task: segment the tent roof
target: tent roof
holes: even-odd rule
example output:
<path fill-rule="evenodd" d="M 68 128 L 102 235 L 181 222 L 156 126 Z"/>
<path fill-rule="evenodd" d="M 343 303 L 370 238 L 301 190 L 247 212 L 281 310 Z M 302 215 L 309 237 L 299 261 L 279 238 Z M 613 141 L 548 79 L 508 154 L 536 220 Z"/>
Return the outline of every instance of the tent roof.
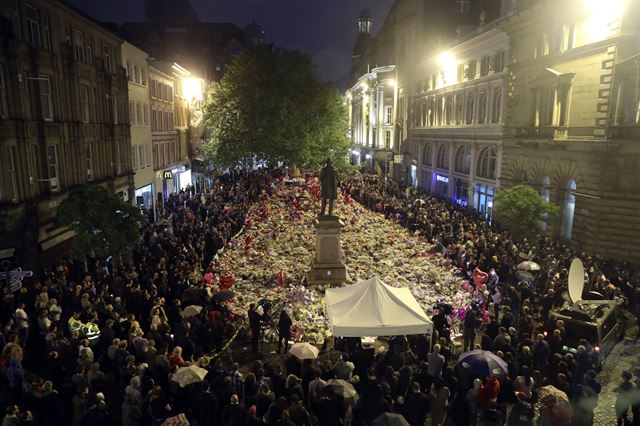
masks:
<path fill-rule="evenodd" d="M 431 333 L 432 323 L 409 290 L 405 288 L 395 288 L 386 284 L 377 277 L 356 284 L 340 288 L 328 289 L 325 294 L 326 309 L 328 318 L 332 326 L 334 335 L 344 337 L 383 336 L 418 334 Z"/>

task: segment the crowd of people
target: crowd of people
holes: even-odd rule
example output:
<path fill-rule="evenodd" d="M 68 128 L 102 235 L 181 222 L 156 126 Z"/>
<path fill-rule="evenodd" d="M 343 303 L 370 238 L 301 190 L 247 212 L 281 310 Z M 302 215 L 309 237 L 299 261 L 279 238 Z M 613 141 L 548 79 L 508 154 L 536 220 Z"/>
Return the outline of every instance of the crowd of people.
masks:
<path fill-rule="evenodd" d="M 470 306 L 462 325 L 464 351 L 479 348 L 494 352 L 509 364 L 509 377 L 492 378 L 500 384 L 499 389 L 509 389 L 496 402 L 503 407 L 499 419 L 507 420 L 506 404 L 518 406 L 532 401 L 531 390 L 550 384 L 563 391 L 572 403 L 567 413 L 543 413 L 543 422 L 551 419 L 565 425 L 572 418 L 574 424 L 591 424 L 600 386 L 595 378 L 596 355 L 590 342 L 581 339 L 576 355 L 564 350 L 565 330 L 563 320 L 557 321 L 548 333 L 543 334 L 551 310 L 565 304 L 562 294 L 567 291 L 568 270 L 572 260 L 577 257 L 582 259 L 589 277 L 587 289 L 600 294 L 606 299 L 622 301 L 638 320 L 640 316 L 640 272 L 626 262 L 591 255 L 574 250 L 566 244 L 541 235 L 534 240 L 515 240 L 503 229 L 487 221 L 475 211 L 432 196 L 420 190 L 378 176 L 361 175 L 343 182 L 343 190 L 366 207 L 397 221 L 411 232 L 417 232 L 441 248 L 442 253 L 471 281 L 478 270 L 490 271 L 486 284 L 475 291 L 477 298 L 475 306 Z M 616 410 L 618 424 L 626 423 L 628 412 L 632 408 L 634 424 L 640 424 L 640 378 L 632 385 L 630 372 L 626 371 L 619 389 Z M 441 342 L 442 347 L 449 346 L 448 314 L 441 310 L 434 318 L 435 335 L 446 336 Z M 522 280 L 517 269 L 519 263 L 534 259 L 539 262 L 540 270 L 532 280 Z M 492 307 L 489 321 L 480 321 L 479 306 Z M 508 420 L 510 424 L 521 424 L 512 418 L 521 411 L 517 410 Z M 461 388 L 453 385 L 451 395 Z M 523 395 L 522 380 L 527 384 Z M 475 340 L 478 335 L 482 335 L 480 343 Z M 480 384 L 480 394 L 486 384 Z M 481 324 L 483 332 L 477 334 Z"/>
<path fill-rule="evenodd" d="M 193 425 L 367 425 L 386 413 L 401 413 L 411 426 L 424 425 L 428 417 L 433 425 L 527 425 L 539 418 L 542 425 L 591 424 L 600 388 L 595 370 L 593 345 L 583 340 L 576 354 L 563 352 L 564 326 L 559 321 L 546 337 L 535 327 L 561 299 L 560 294 L 565 290 L 568 264 L 574 256 L 581 256 L 592 279 L 591 287 L 611 298 L 623 296 L 632 311 L 640 305 L 639 276 L 628 264 L 585 255 L 541 236 L 535 241 L 517 241 L 468 210 L 375 176 L 360 176 L 344 180 L 342 192 L 441 246 L 445 257 L 470 277 L 477 268 L 494 272 L 463 319 L 464 349 L 480 348 L 494 352 L 508 364 L 508 374 L 494 377 L 472 377 L 456 369 L 449 327 L 449 312 L 442 308 L 433 319 L 436 332 L 432 343 L 419 338 L 392 337 L 384 351 L 373 352 L 354 338 L 335 343 L 342 350 L 324 354 L 320 360 L 300 360 L 288 354 L 265 363 L 257 353 L 252 365 L 238 365 L 217 355 L 238 329 L 238 318 L 208 291 L 202 276 L 211 270 L 211 259 L 245 225 L 245 213 L 255 200 L 270 195 L 280 174 L 270 170 L 221 176 L 207 193 L 195 194 L 190 187 L 166 200 L 162 219 L 145 227 L 139 241 L 132 243 L 132 257 L 115 261 L 63 262 L 45 274 L 44 279 L 13 292 L 5 287 L 1 313 L 0 405 L 7 407 L 2 425 L 159 425 L 188 420 Z M 619 421 L 640 420 L 640 388 L 630 372 L 624 372 L 616 406 Z M 542 268 L 533 286 L 518 282 L 515 266 L 523 253 L 539 261 Z M 537 409 L 540 388 L 551 383 L 572 402 L 567 407 Z M 176 379 L 180 368 L 191 365 L 206 369 L 206 378 L 182 388 Z M 284 310 L 279 319 L 278 351 L 287 352 L 291 320 Z M 253 350 L 258 353 L 259 307 L 253 306 L 248 314 L 247 332 L 252 331 Z M 185 317 L 183 308 L 193 305 L 204 307 L 197 313 Z M 479 306 L 491 307 L 492 317 L 482 321 Z"/>

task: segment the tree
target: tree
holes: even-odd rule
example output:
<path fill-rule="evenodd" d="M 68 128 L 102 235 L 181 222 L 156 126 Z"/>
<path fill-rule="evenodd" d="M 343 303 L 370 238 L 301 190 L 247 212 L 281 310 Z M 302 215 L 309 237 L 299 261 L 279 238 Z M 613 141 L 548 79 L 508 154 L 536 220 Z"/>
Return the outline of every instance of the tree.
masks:
<path fill-rule="evenodd" d="M 506 229 L 510 231 L 514 237 L 518 238 L 527 237 L 533 237 L 541 232 L 541 226 L 542 222 L 557 215 L 559 210 L 558 206 L 543 199 L 541 196 L 533 187 L 525 185 L 516 185 L 516 186 L 498 191 L 494 200 L 494 211 L 493 216 L 498 223 Z"/>
<path fill-rule="evenodd" d="M 143 218 L 138 208 L 125 202 L 115 194 L 104 187 L 93 185 L 86 185 L 72 191 L 59 207 L 57 214 L 57 221 L 59 225 L 68 227 L 77 233 L 72 242 L 73 255 L 79 258 L 83 258 L 88 254 L 93 254 L 98 257 L 128 255 L 130 252 L 131 244 L 139 238 Z"/>
<path fill-rule="evenodd" d="M 314 65 L 308 56 L 299 52 L 265 46 L 259 46 L 235 55 L 220 82 L 212 87 L 204 108 L 206 123 L 213 131 L 212 139 L 205 144 L 205 152 L 209 160 L 219 167 L 248 167 L 259 162 L 271 164 L 283 162 L 291 166 L 306 167 L 316 167 L 329 156 L 338 164 L 345 163 L 349 144 L 346 134 L 348 124 L 345 101 L 338 91 L 315 75 Z"/>

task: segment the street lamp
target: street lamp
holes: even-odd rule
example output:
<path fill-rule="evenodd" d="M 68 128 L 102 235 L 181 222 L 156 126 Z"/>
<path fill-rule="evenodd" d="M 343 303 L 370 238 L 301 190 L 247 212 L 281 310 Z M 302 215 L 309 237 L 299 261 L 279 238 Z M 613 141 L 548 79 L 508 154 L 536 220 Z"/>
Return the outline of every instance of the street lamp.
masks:
<path fill-rule="evenodd" d="M 191 103 L 195 102 L 199 102 L 203 100 L 203 89 L 204 83 L 203 79 L 192 77 L 187 78 L 183 79 L 183 96 Z"/>

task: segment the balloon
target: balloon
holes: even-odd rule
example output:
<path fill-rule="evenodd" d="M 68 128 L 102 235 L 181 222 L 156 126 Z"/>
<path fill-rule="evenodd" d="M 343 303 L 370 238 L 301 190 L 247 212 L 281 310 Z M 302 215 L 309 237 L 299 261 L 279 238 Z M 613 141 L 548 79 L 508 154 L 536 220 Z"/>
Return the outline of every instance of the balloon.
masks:
<path fill-rule="evenodd" d="M 487 322 L 489 321 L 489 312 L 486 310 L 482 310 L 481 315 L 482 321 Z"/>
<path fill-rule="evenodd" d="M 280 286 L 284 286 L 286 282 L 286 274 L 282 271 L 281 271 L 277 273 L 277 281 Z"/>
<path fill-rule="evenodd" d="M 473 272 L 472 275 L 474 281 L 476 285 L 477 286 L 481 286 L 481 285 L 486 283 L 488 279 L 488 274 L 485 272 L 476 267 Z"/>

